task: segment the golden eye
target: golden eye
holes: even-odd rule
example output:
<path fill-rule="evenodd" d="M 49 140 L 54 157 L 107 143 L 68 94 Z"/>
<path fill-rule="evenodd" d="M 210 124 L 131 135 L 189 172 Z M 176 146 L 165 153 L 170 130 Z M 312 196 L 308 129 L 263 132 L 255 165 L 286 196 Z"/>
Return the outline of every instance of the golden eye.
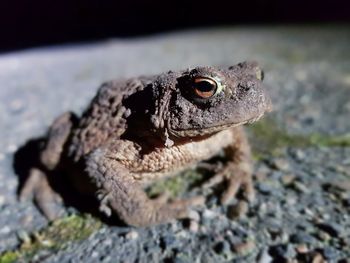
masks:
<path fill-rule="evenodd" d="M 217 82 L 211 79 L 207 78 L 201 78 L 199 77 L 194 79 L 194 90 L 197 95 L 202 98 L 209 98 L 213 96 L 216 92 L 218 88 L 218 86 Z"/>

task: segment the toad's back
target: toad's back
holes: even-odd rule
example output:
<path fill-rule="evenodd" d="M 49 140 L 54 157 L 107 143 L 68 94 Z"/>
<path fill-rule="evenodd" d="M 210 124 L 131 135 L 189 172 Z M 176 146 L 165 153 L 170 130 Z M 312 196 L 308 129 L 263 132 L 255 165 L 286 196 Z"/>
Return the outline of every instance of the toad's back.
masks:
<path fill-rule="evenodd" d="M 123 105 L 123 101 L 132 95 L 141 92 L 150 80 L 152 78 L 135 78 L 133 79 L 113 81 L 103 84 L 87 109 L 83 114 L 81 118 L 77 123 L 75 128 L 72 133 L 71 141 L 69 143 L 69 154 L 76 162 L 83 156 L 105 143 L 110 139 L 118 139 L 126 131 L 126 118 L 131 114 L 131 110 Z"/>

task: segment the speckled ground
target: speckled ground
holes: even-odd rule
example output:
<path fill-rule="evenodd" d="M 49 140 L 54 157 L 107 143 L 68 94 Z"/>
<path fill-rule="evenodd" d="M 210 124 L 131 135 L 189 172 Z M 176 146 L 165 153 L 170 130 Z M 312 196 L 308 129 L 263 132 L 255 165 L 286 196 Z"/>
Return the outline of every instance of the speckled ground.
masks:
<path fill-rule="evenodd" d="M 350 27 L 324 27 L 223 28 L 183 32 L 129 40 L 113 39 L 105 42 L 80 45 L 37 49 L 0 55 L 0 256 L 0 262 L 30 261 L 55 262 L 189 262 L 294 262 L 349 262 L 350 252 Z M 234 203 L 224 208 L 218 207 L 215 195 L 208 199 L 207 209 L 199 210 L 199 220 L 178 222 L 146 229 L 137 229 L 100 224 L 99 219 L 78 219 L 94 221 L 93 227 L 77 224 L 69 231 L 81 232 L 88 227 L 82 236 L 64 233 L 57 234 L 55 228 L 61 227 L 60 222 L 49 228 L 45 220 L 31 203 L 18 203 L 16 197 L 18 179 L 13 168 L 14 152 L 29 140 L 41 136 L 55 116 L 66 110 L 81 111 L 92 96 L 101 82 L 112 78 L 157 73 L 170 69 L 177 69 L 197 65 L 227 65 L 249 59 L 258 60 L 265 70 L 266 76 L 265 81 L 275 106 L 275 111 L 260 126 L 248 127 L 256 158 L 256 185 L 258 201 L 249 208 L 247 215 L 240 215 L 240 211 L 247 209 L 244 203 Z M 53 241 L 52 231 L 63 240 Z M 191 189 L 190 194 L 201 190 Z M 78 213 L 73 209 L 69 209 L 74 214 Z"/>

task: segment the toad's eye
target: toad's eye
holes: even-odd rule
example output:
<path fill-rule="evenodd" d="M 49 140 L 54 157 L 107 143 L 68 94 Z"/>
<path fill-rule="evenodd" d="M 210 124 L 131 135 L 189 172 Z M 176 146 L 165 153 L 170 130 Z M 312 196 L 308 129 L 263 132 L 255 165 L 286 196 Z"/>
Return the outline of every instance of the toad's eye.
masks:
<path fill-rule="evenodd" d="M 218 86 L 217 82 L 212 79 L 208 78 L 203 78 L 197 77 L 199 78 L 195 78 L 194 81 L 193 88 L 194 86 L 194 91 L 196 94 L 197 95 L 202 98 L 209 98 L 211 97 L 217 92 Z"/>

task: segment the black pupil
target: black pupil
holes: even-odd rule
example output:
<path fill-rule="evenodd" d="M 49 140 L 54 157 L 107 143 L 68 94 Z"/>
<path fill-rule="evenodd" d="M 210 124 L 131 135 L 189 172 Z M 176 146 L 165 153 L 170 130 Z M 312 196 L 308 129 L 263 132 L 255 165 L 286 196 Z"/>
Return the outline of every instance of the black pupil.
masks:
<path fill-rule="evenodd" d="M 202 81 L 195 83 L 195 85 L 196 89 L 202 92 L 209 92 L 214 90 L 215 86 L 211 83 L 207 81 Z"/>

